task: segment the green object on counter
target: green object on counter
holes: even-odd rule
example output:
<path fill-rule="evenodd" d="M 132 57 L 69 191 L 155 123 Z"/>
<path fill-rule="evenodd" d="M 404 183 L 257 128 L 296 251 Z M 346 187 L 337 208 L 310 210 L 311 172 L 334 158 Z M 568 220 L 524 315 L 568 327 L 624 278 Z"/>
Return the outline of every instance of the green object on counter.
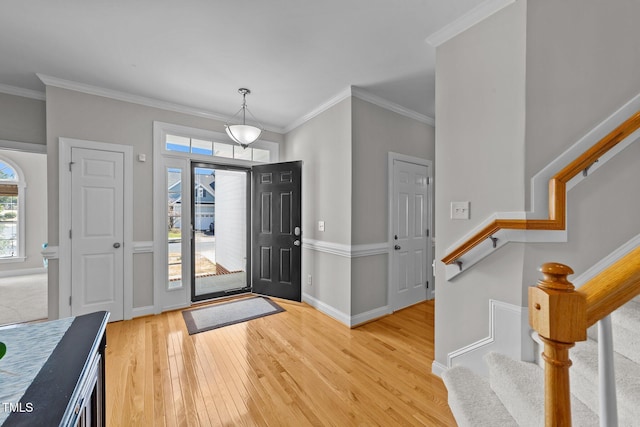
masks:
<path fill-rule="evenodd" d="M 7 349 L 5 344 L 1 342 L 0 343 L 0 359 L 2 359 L 6 353 L 6 351 Z"/>

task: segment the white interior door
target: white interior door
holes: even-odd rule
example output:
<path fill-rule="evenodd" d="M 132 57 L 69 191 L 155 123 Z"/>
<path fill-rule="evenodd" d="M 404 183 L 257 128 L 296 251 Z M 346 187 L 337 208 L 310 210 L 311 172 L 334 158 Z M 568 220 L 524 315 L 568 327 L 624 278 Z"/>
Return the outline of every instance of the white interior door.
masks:
<path fill-rule="evenodd" d="M 111 311 L 110 321 L 123 320 L 124 313 L 124 153 L 72 147 L 71 152 L 71 292 L 71 311 L 74 316 L 101 310 Z"/>
<path fill-rule="evenodd" d="M 394 159 L 393 164 L 392 207 L 392 265 L 390 299 L 390 306 L 394 311 L 417 303 L 427 299 L 430 271 L 429 219 L 429 178 L 428 166 Z"/>

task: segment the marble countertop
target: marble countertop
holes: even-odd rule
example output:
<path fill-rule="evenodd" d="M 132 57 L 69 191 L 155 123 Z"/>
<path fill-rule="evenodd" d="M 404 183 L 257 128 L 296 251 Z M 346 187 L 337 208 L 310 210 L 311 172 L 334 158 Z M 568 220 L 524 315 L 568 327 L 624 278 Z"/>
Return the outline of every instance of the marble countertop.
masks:
<path fill-rule="evenodd" d="M 22 326 L 0 329 L 0 341 L 6 344 L 7 350 L 6 354 L 0 361 L 0 426 L 10 414 L 9 410 L 5 408 L 8 404 L 18 404 L 25 392 L 73 322 L 74 317 L 52 321 L 23 325 Z"/>

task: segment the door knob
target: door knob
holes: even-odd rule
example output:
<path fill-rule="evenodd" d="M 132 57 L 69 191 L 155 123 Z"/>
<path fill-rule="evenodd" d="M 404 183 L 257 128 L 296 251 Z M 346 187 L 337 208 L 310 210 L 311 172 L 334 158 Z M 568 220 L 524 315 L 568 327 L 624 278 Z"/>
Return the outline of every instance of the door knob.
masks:
<path fill-rule="evenodd" d="M 120 243 L 117 242 L 113 244 L 113 247 L 117 249 L 118 248 L 121 246 Z"/>
<path fill-rule="evenodd" d="M 300 246 L 301 243 L 300 240 L 296 240 L 292 243 L 296 246 Z"/>
<path fill-rule="evenodd" d="M 399 245 L 395 245 L 394 248 L 396 250 L 400 250 L 401 248 L 401 246 Z"/>

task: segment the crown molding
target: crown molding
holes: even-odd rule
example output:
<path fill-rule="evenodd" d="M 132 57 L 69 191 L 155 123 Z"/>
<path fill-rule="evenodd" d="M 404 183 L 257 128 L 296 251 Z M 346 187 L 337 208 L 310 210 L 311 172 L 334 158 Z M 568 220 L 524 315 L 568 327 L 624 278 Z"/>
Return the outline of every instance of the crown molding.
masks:
<path fill-rule="evenodd" d="M 0 93 L 2 93 L 39 100 L 46 100 L 46 94 L 43 92 L 12 86 L 4 84 L 0 84 Z"/>
<path fill-rule="evenodd" d="M 283 133 L 287 133 L 298 127 L 339 103 L 345 99 L 349 98 L 351 95 L 351 87 L 347 87 L 331 98 L 318 106 L 308 113 L 295 120 L 283 129 Z"/>
<path fill-rule="evenodd" d="M 351 90 L 352 92 L 352 96 L 368 102 L 388 110 L 404 116 L 435 127 L 435 119 L 406 108 L 400 105 L 387 100 L 372 94 L 360 88 L 352 86 Z"/>
<path fill-rule="evenodd" d="M 72 81 L 37 73 L 38 78 L 46 85 L 88 94 L 146 106 L 225 122 L 229 118 L 216 112 L 203 110 L 183 105 L 96 86 Z M 435 127 L 435 119 L 411 110 L 372 94 L 360 88 L 351 86 L 346 88 L 308 113 L 293 122 L 284 128 L 272 127 L 265 127 L 265 130 L 283 134 L 287 133 L 329 109 L 344 100 L 352 96 L 371 103 L 385 109 Z M 26 91 L 41 95 L 44 101 L 44 93 L 17 88 L 13 88 L 22 91 Z M 11 86 L 0 85 L 0 92 L 4 92 L 2 88 Z M 24 94 L 20 96 L 28 96 Z"/>
<path fill-rule="evenodd" d="M 516 1 L 517 0 L 487 0 L 482 3 L 446 26 L 432 34 L 426 39 L 426 43 L 436 48 L 497 12 Z"/>
<path fill-rule="evenodd" d="M 219 113 L 195 108 L 179 104 L 142 96 L 132 94 L 124 92 L 72 81 L 37 73 L 37 75 L 45 85 L 66 89 L 88 94 L 160 109 L 170 111 L 226 122 L 230 118 Z M 283 129 L 274 127 L 265 127 L 265 130 L 278 133 L 283 133 Z"/>
<path fill-rule="evenodd" d="M 308 113 L 304 115 L 287 126 L 283 130 L 285 134 L 289 132 L 331 108 L 340 102 L 350 97 L 355 97 L 373 104 L 385 109 L 435 127 L 435 119 L 421 114 L 375 95 L 368 92 L 363 89 L 353 86 L 351 86 L 344 89 Z"/>
<path fill-rule="evenodd" d="M 47 154 L 47 148 L 46 143 L 38 144 L 40 143 L 32 143 L 16 141 L 4 140 L 0 139 L 0 149 L 6 149 L 16 151 Z"/>

